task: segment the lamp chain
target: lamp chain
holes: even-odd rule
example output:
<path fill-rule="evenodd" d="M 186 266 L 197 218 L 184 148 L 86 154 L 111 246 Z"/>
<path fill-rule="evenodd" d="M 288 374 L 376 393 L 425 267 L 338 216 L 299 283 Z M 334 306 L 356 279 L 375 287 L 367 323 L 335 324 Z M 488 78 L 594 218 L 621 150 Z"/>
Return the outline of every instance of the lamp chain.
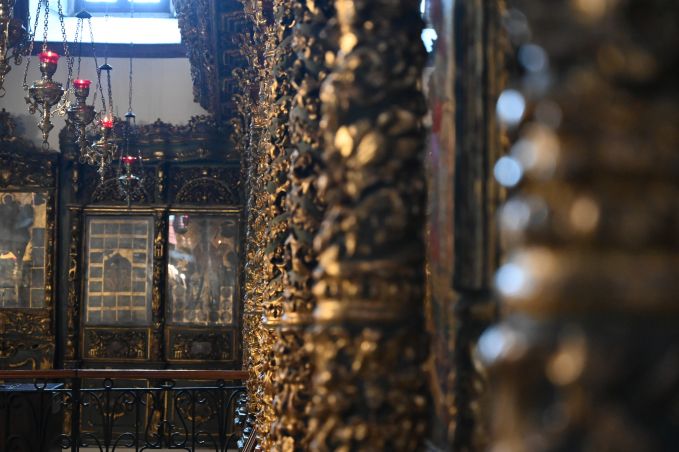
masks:
<path fill-rule="evenodd" d="M 39 21 L 43 0 L 39 0 L 33 25 L 32 30 L 29 30 L 29 45 L 27 53 L 27 63 L 24 72 L 23 82 L 23 86 L 24 90 L 28 90 L 28 83 L 27 79 L 32 55 L 35 42 L 35 37 L 38 27 Z M 28 22 L 30 27 L 30 11 L 29 13 Z"/>

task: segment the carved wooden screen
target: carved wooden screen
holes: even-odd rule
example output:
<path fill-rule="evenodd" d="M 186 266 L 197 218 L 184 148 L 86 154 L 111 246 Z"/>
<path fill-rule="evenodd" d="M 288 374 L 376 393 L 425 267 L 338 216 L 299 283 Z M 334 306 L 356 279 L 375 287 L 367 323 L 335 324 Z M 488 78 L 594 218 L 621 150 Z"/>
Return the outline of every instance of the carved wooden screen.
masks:
<path fill-rule="evenodd" d="M 128 366 L 143 367 L 240 367 L 238 342 L 240 323 L 238 296 L 239 274 L 238 244 L 241 212 L 239 155 L 230 148 L 213 117 L 195 117 L 187 125 L 177 126 L 158 121 L 138 127 L 138 145 L 143 156 L 143 183 L 129 201 L 122 195 L 115 164 L 101 175 L 96 168 L 78 162 L 78 153 L 65 129 L 62 144 L 64 172 L 62 190 L 64 226 L 70 229 L 68 245 L 62 252 L 68 259 L 67 272 L 63 271 L 64 365 L 68 367 Z"/>
<path fill-rule="evenodd" d="M 153 240 L 155 233 L 154 216 L 143 209 L 135 214 L 120 214 L 112 209 L 101 209 L 94 207 L 86 210 L 82 235 L 83 246 L 82 269 L 83 278 L 82 287 L 83 306 L 81 316 L 82 328 L 82 356 L 84 360 L 115 362 L 150 360 L 152 331 L 151 324 L 151 313 L 153 286 L 154 254 Z"/>
<path fill-rule="evenodd" d="M 29 147 L 17 149 L 18 139 L 6 143 L 0 135 L 0 368 L 35 369 L 52 367 L 54 362 L 55 327 L 53 321 L 55 235 L 56 178 L 55 155 L 36 152 Z"/>

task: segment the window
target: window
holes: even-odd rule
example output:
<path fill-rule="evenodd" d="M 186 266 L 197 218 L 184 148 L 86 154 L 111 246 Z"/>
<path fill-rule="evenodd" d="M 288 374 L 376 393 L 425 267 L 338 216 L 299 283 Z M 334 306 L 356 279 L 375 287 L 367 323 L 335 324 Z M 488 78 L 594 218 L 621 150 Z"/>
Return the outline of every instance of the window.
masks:
<path fill-rule="evenodd" d="M 145 45 L 163 44 L 168 45 L 178 45 L 181 41 L 180 31 L 178 27 L 178 21 L 172 9 L 171 0 L 134 0 L 134 4 L 129 0 L 62 0 L 67 14 L 63 22 L 69 42 L 74 39 L 78 20 L 75 15 L 78 11 L 85 9 L 93 15 L 92 24 L 95 43 L 121 44 L 129 48 L 130 43 Z M 58 43 L 62 41 L 61 25 L 54 7 L 49 14 L 48 41 Z M 29 0 L 30 11 L 34 14 L 38 5 L 38 0 Z M 84 41 L 89 43 L 89 28 L 85 24 Z M 126 10 L 112 12 L 112 7 L 125 6 Z M 134 18 L 130 18 L 130 6 L 134 6 Z M 140 11 L 140 7 L 154 8 L 145 10 Z M 42 28 L 39 28 L 39 36 L 42 36 Z M 40 27 L 42 27 L 42 13 Z"/>
<path fill-rule="evenodd" d="M 76 0 L 74 3 L 75 11 L 86 10 L 94 15 L 112 13 L 116 14 L 137 12 L 142 13 L 165 13 L 170 14 L 171 10 L 170 0 Z"/>

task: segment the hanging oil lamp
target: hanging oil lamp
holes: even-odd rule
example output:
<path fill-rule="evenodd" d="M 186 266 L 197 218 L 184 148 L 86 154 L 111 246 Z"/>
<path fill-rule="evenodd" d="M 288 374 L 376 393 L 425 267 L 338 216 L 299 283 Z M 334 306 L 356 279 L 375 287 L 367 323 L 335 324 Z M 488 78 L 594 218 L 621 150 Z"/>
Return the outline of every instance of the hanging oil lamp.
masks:
<path fill-rule="evenodd" d="M 82 40 L 84 28 L 84 21 L 87 20 L 90 30 L 93 57 L 97 68 L 98 81 L 97 88 L 101 87 L 100 73 L 96 62 L 96 58 L 91 20 L 91 15 L 86 11 L 81 11 L 76 16 L 78 19 L 76 30 L 76 38 L 74 43 L 79 49 L 78 56 L 76 80 L 73 81 L 75 103 L 71 104 L 67 110 L 68 120 L 69 126 L 74 133 L 81 155 L 86 154 L 89 145 L 87 137 L 87 129 L 93 122 L 97 115 L 94 105 L 87 105 L 87 99 L 90 93 L 91 80 L 81 79 L 80 75 L 82 55 Z M 104 104 L 103 112 L 107 110 L 102 95 L 102 100 Z"/>
<path fill-rule="evenodd" d="M 34 82 L 29 88 L 26 84 L 26 79 L 30 63 L 30 54 L 28 59 L 24 80 L 24 86 L 28 93 L 25 99 L 28 105 L 28 111 L 32 114 L 39 112 L 41 116 L 38 126 L 42 133 L 43 141 L 43 149 L 47 150 L 49 146 L 48 141 L 49 135 L 54 126 L 51 120 L 53 114 L 65 115 L 68 105 L 68 96 L 63 96 L 70 88 L 73 64 L 70 58 L 64 24 L 64 18 L 61 0 L 57 0 L 57 4 L 62 33 L 64 52 L 64 57 L 68 63 L 68 71 L 65 90 L 61 83 L 51 80 L 55 73 L 60 56 L 55 52 L 48 50 L 48 38 L 49 0 L 38 0 L 38 5 L 36 17 L 36 28 L 41 8 L 44 8 L 44 25 L 42 51 L 39 56 L 40 64 L 41 79 Z M 28 49 L 33 48 L 35 34 Z M 53 107 L 57 107 L 54 112 Z"/>
<path fill-rule="evenodd" d="M 76 79 L 73 83 L 74 89 L 75 103 L 70 106 L 67 111 L 69 121 L 73 126 L 76 132 L 76 139 L 81 153 L 86 150 L 88 146 L 87 135 L 87 127 L 94 121 L 96 114 L 94 105 L 88 105 L 87 100 L 90 90 L 91 80 L 81 79 Z"/>
<path fill-rule="evenodd" d="M 76 93 L 76 105 L 69 108 L 69 121 L 75 130 L 76 139 L 80 150 L 80 162 L 98 167 L 96 168 L 103 183 L 107 169 L 119 149 L 114 131 L 117 122 L 112 110 L 111 72 L 112 68 L 107 62 L 97 68 L 97 86 L 102 95 L 102 103 L 103 109 L 98 113 L 94 114 L 94 105 L 86 105 L 87 92 Z M 106 73 L 108 89 L 108 106 L 103 94 L 101 76 L 102 72 Z M 73 85 L 92 85 L 90 80 L 76 80 Z M 78 101 L 83 107 L 83 118 L 79 117 Z M 95 129 L 90 134 L 88 128 L 90 124 L 94 124 Z M 96 135 L 94 142 L 88 141 L 91 135 Z M 77 99 L 80 94 L 82 99 Z"/>
<path fill-rule="evenodd" d="M 131 105 L 125 116 L 125 142 L 119 159 L 118 180 L 119 187 L 122 197 L 127 201 L 128 207 L 131 203 L 132 199 L 139 198 L 143 193 L 143 159 L 140 151 L 136 145 L 136 116 L 131 109 Z"/>
<path fill-rule="evenodd" d="M 118 185 L 122 196 L 127 202 L 128 207 L 131 205 L 132 199 L 141 198 L 144 192 L 143 188 L 144 180 L 144 171 L 142 154 L 137 145 L 137 139 L 136 116 L 132 109 L 133 97 L 133 44 L 130 42 L 129 73 L 128 102 L 128 110 L 125 116 L 124 141 L 119 158 L 118 175 Z M 132 0 L 132 6 L 131 17 L 133 17 L 134 11 L 134 0 Z"/>
<path fill-rule="evenodd" d="M 114 130 L 115 120 L 112 115 L 106 115 L 98 123 L 100 135 L 99 139 L 90 146 L 91 151 L 87 157 L 89 159 L 88 163 L 98 165 L 98 171 L 100 179 L 103 183 L 107 166 L 111 163 L 118 147 L 115 143 L 113 131 Z"/>
<path fill-rule="evenodd" d="M 28 96 L 25 101 L 30 105 L 28 109 L 31 114 L 35 114 L 38 110 L 41 115 L 41 120 L 38 124 L 38 128 L 41 130 L 43 139 L 43 147 L 48 147 L 48 138 L 50 133 L 54 126 L 51 120 L 51 110 L 61 99 L 64 93 L 64 90 L 61 83 L 53 81 L 52 77 L 56 71 L 59 58 L 57 53 L 50 51 L 44 51 L 39 55 L 40 61 L 40 69 L 42 76 L 40 80 L 34 82 L 28 90 Z"/>

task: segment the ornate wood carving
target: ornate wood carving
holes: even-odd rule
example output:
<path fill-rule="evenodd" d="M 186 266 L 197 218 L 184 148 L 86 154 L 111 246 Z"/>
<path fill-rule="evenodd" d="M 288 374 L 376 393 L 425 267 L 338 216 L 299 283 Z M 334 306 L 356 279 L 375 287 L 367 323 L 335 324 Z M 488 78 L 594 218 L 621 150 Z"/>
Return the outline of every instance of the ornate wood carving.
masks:
<path fill-rule="evenodd" d="M 0 113 L 0 188 L 11 188 L 26 189 L 39 187 L 44 188 L 54 188 L 56 184 L 56 176 L 55 167 L 56 154 L 41 151 L 28 141 L 17 136 L 17 124 L 9 113 L 2 109 Z"/>
<path fill-rule="evenodd" d="M 117 175 L 111 168 L 109 177 L 102 182 L 98 180 L 99 175 L 92 168 L 88 168 L 87 175 L 87 180 L 92 181 L 91 188 L 84 190 L 85 194 L 91 193 L 90 196 L 91 203 L 96 204 L 102 203 L 123 204 L 127 204 L 128 200 L 126 194 L 121 190 Z M 145 168 L 145 175 L 142 190 L 136 190 L 130 194 L 130 201 L 135 204 L 146 204 L 154 202 L 154 170 L 151 168 Z"/>
<path fill-rule="evenodd" d="M 81 264 L 82 255 L 81 254 L 83 213 L 81 207 L 70 207 L 69 212 L 71 218 L 70 231 L 70 243 L 68 260 L 67 303 L 67 324 L 64 359 L 75 363 L 78 359 L 81 304 L 81 273 L 82 269 Z"/>
<path fill-rule="evenodd" d="M 252 26 L 252 40 L 245 39 L 242 43 L 242 51 L 249 63 L 252 70 L 243 73 L 249 77 L 242 80 L 242 94 L 238 99 L 241 111 L 249 115 L 242 120 L 248 124 L 246 146 L 245 162 L 247 166 L 246 206 L 247 210 L 247 224 L 245 254 L 246 258 L 244 279 L 243 324 L 244 367 L 249 371 L 247 411 L 251 414 L 248 418 L 253 425 L 250 438 L 261 438 L 262 430 L 257 428 L 263 409 L 263 380 L 268 364 L 268 356 L 266 351 L 270 349 L 270 332 L 262 326 L 262 320 L 265 280 L 263 271 L 266 227 L 269 220 L 264 176 L 267 172 L 266 162 L 265 133 L 271 102 L 270 92 L 271 84 L 270 76 L 273 60 L 273 36 L 264 2 L 243 0 L 244 8 Z"/>
<path fill-rule="evenodd" d="M 44 337 L 49 339 L 52 332 L 51 318 L 47 317 L 41 312 L 33 312 L 0 310 L 0 328 L 3 334 L 15 334 L 36 337 Z"/>
<path fill-rule="evenodd" d="M 95 329 L 85 328 L 83 334 L 83 344 L 84 358 L 89 359 L 126 360 L 145 360 L 149 358 L 149 331 L 145 329 L 107 329 L 99 328 Z"/>
<path fill-rule="evenodd" d="M 222 330 L 210 332 L 204 331 L 176 330 L 172 329 L 169 333 L 168 342 L 168 355 L 169 360 L 187 362 L 193 361 L 208 362 L 218 361 L 225 362 L 233 362 L 236 358 L 236 350 L 234 338 L 234 332 L 231 330 Z"/>
<path fill-rule="evenodd" d="M 17 155 L 21 155 L 27 152 L 38 153 L 42 151 L 28 140 L 20 136 L 16 122 L 13 118 L 12 115 L 3 108 L 0 112 L 0 151 L 10 153 L 16 153 Z"/>
<path fill-rule="evenodd" d="M 247 23 L 240 3 L 236 0 L 223 1 L 205 0 L 192 1 L 180 0 L 173 0 L 178 14 L 182 40 L 186 47 L 188 57 L 191 62 L 195 101 L 225 124 L 237 114 L 233 96 L 238 90 L 238 81 L 234 74 L 234 70 L 244 66 L 244 60 L 240 54 L 236 37 L 247 30 Z"/>
<path fill-rule="evenodd" d="M 212 115 L 201 115 L 192 117 L 186 124 L 171 124 L 158 119 L 153 123 L 137 125 L 137 145 L 142 154 L 145 161 L 161 161 L 178 162 L 202 160 L 236 160 L 240 157 L 229 146 L 225 146 L 228 140 L 226 132 L 217 120 Z M 67 126 L 60 131 L 60 147 L 63 154 L 70 159 L 76 158 L 78 151 L 74 138 Z M 117 129 L 115 131 L 118 136 L 123 136 L 123 122 L 119 122 L 121 130 Z"/>
<path fill-rule="evenodd" d="M 240 183 L 238 168 L 216 167 L 179 167 L 172 170 L 170 176 L 170 197 L 173 203 L 199 205 L 241 205 L 239 189 Z"/>
<path fill-rule="evenodd" d="M 17 137 L 17 126 L 10 114 L 3 109 L 0 113 L 0 191 L 21 193 L 38 191 L 44 195 L 45 216 L 44 221 L 44 263 L 39 265 L 45 269 L 42 273 L 44 298 L 40 300 L 39 307 L 25 308 L 10 308 L 0 309 L 0 368 L 24 368 L 28 369 L 49 368 L 53 366 L 54 356 L 55 332 L 53 323 L 54 311 L 54 271 L 56 220 L 55 205 L 56 173 L 56 154 L 42 152 L 26 140 Z M 33 248 L 30 253 L 40 254 Z M 10 236 L 2 240 L 13 240 Z"/>
<path fill-rule="evenodd" d="M 218 97 L 218 87 L 216 69 L 216 56 L 214 52 L 214 41 L 212 16 L 213 10 L 213 2 L 208 0 L 187 1 L 183 0 L 173 0 L 179 22 L 182 40 L 187 50 L 187 55 L 191 63 L 191 72 L 193 83 L 194 100 L 207 110 L 212 112 L 216 111 L 214 102 Z"/>
<path fill-rule="evenodd" d="M 275 421 L 274 399 L 282 388 L 279 379 L 280 361 L 287 353 L 285 345 L 281 340 L 279 329 L 283 312 L 283 298 L 288 285 L 287 272 L 291 264 L 291 256 L 286 250 L 286 241 L 289 235 L 289 215 L 286 202 L 289 188 L 288 172 L 290 163 L 289 157 L 290 141 L 289 118 L 292 97 L 297 93 L 291 76 L 296 57 L 291 46 L 292 28 L 294 24 L 293 4 L 292 0 L 275 0 L 273 4 L 274 22 L 272 26 L 272 43 L 274 47 L 271 74 L 271 100 L 270 109 L 267 113 L 268 128 L 264 138 L 265 162 L 264 184 L 265 188 L 265 206 L 266 216 L 269 220 L 265 228 L 263 267 L 264 288 L 263 301 L 263 327 L 267 329 L 269 345 L 264 351 L 267 361 L 263 381 L 262 409 L 259 414 L 257 428 L 261 437 L 260 446 L 265 450 L 273 450 L 282 444 L 281 430 L 272 430 L 272 425 Z"/>
<path fill-rule="evenodd" d="M 425 107 L 420 89 L 425 53 L 420 38 L 422 24 L 417 0 L 339 0 L 335 2 L 340 33 L 336 63 L 322 90 L 325 140 L 323 194 L 328 204 L 322 225 L 314 241 L 319 253 L 318 281 L 313 290 L 319 302 L 314 315 L 315 324 L 308 342 L 314 349 L 314 380 L 309 431 L 311 450 L 419 450 L 423 445 L 428 427 L 428 397 L 422 365 L 427 353 L 423 324 L 425 182 L 422 163 L 424 152 L 424 132 L 421 122 Z"/>
<path fill-rule="evenodd" d="M 159 209 L 154 212 L 154 233 L 153 252 L 154 256 L 153 263 L 153 281 L 151 315 L 151 348 L 150 359 L 157 362 L 162 361 L 164 356 L 163 349 L 163 338 L 165 322 L 165 310 L 166 280 L 165 282 L 167 263 L 168 219 L 168 212 L 164 209 Z"/>
<path fill-rule="evenodd" d="M 318 185 L 321 168 L 322 134 L 319 126 L 321 117 L 320 87 L 327 74 L 325 58 L 327 52 L 334 49 L 335 43 L 331 41 L 331 20 L 334 16 L 334 2 L 327 0 L 305 2 L 299 1 L 294 3 L 295 25 L 292 37 L 292 49 L 297 57 L 292 74 L 292 84 L 298 88 L 292 101 L 289 123 L 291 144 L 288 193 L 286 197 L 286 207 L 289 214 L 288 223 L 288 236 L 285 243 L 285 251 L 289 264 L 286 268 L 286 286 L 280 330 L 280 337 L 276 356 L 278 371 L 275 402 L 276 421 L 272 427 L 272 435 L 278 450 L 293 451 L 309 450 L 304 440 L 308 429 L 308 407 L 311 397 L 311 382 L 312 368 L 311 357 L 304 341 L 304 329 L 311 324 L 311 315 L 315 306 L 315 298 L 311 292 L 313 271 L 317 264 L 317 255 L 313 248 L 313 239 L 319 229 L 325 207 L 320 195 Z"/>

